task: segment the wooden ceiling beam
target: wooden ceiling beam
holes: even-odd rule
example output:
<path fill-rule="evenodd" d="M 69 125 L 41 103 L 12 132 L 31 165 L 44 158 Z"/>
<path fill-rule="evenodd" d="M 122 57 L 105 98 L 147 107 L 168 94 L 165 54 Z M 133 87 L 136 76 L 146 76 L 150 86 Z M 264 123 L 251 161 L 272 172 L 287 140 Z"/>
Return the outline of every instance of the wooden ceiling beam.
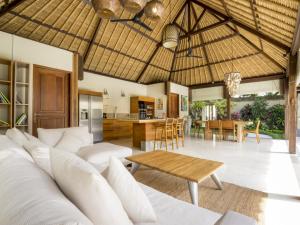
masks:
<path fill-rule="evenodd" d="M 244 24 L 233 18 L 227 16 L 220 12 L 216 10 L 197 0 L 191 0 L 191 1 L 200 6 L 207 9 L 207 10 L 216 15 L 226 20 L 226 19 L 230 19 L 230 23 L 231 22 L 241 28 L 250 32 L 259 37 L 276 46 L 280 48 L 285 50 L 286 52 L 290 52 L 290 47 L 285 44 L 278 41 L 267 35 L 263 34 L 263 33 L 252 28 Z"/>
<path fill-rule="evenodd" d="M 187 1 L 185 1 L 185 2 L 180 9 L 174 19 L 173 22 L 176 22 L 179 17 L 185 8 L 187 4 Z"/>
<path fill-rule="evenodd" d="M 274 74 L 270 74 L 266 75 L 258 76 L 247 78 L 243 78 L 241 81 L 241 83 L 247 83 L 260 82 L 274 80 L 284 79 L 286 78 L 286 74 L 284 73 L 276 73 Z M 193 89 L 197 89 L 213 87 L 221 86 L 225 86 L 225 85 L 224 81 L 219 81 L 212 84 L 213 83 L 198 84 L 189 86 L 189 88 Z"/>
<path fill-rule="evenodd" d="M 189 47 L 193 49 L 203 47 L 203 46 L 219 42 L 233 37 L 234 37 L 239 35 L 236 33 L 235 33 L 222 37 L 218 38 L 211 41 L 210 41 L 196 45 Z M 189 48 L 185 48 L 187 49 L 183 49 L 177 52 L 178 53 L 186 52 Z"/>
<path fill-rule="evenodd" d="M 255 11 L 253 0 L 249 0 L 251 8 L 251 12 L 252 12 L 253 19 L 255 23 L 256 30 L 259 32 L 259 28 L 258 23 L 256 16 Z M 263 47 L 262 43 L 261 38 L 259 38 L 260 46 L 263 51 Z"/>
<path fill-rule="evenodd" d="M 192 26 L 192 31 L 195 31 L 195 29 L 204 15 L 206 11 L 206 9 L 203 9 L 203 10 L 198 18 L 197 18 L 195 23 L 193 27 Z"/>
<path fill-rule="evenodd" d="M 5 6 L 4 5 L 0 12 L 0 17 L 4 15 L 4 14 L 13 10 L 19 5 L 26 0 L 16 0 L 10 3 L 6 3 Z"/>
<path fill-rule="evenodd" d="M 214 79 L 211 67 L 211 65 L 209 65 L 210 61 L 209 57 L 208 56 L 207 50 L 205 44 L 203 47 L 203 52 L 205 57 L 205 61 L 206 60 L 209 72 L 211 78 L 211 82 L 214 83 Z M 199 35 L 201 43 L 204 43 L 204 38 L 203 40 L 202 32 L 199 32 Z M 192 12 L 193 10 L 194 17 L 197 17 L 196 12 L 194 7 L 192 7 Z M 200 29 L 200 25 L 198 24 L 197 25 Z"/>
<path fill-rule="evenodd" d="M 179 39 L 183 39 L 188 37 L 196 35 L 201 33 L 218 27 L 224 25 L 228 24 L 230 21 L 229 17 L 228 19 L 226 19 L 205 27 L 204 28 L 200 28 L 194 31 L 192 31 L 186 34 L 179 37 Z"/>
<path fill-rule="evenodd" d="M 161 46 L 162 46 L 161 42 L 159 45 L 158 43 L 155 49 L 149 59 L 146 65 L 144 66 L 137 79 L 136 82 L 140 83 L 143 76 L 146 70 L 150 64 L 152 60 Z"/>
<path fill-rule="evenodd" d="M 84 65 L 86 61 L 92 47 L 95 41 L 97 35 L 99 31 L 101 26 L 102 20 L 101 18 L 98 18 L 98 20 L 96 24 L 95 28 L 92 34 L 92 36 L 89 43 L 88 44 L 88 48 L 87 46 L 85 53 L 84 51 L 83 60 Z"/>
<path fill-rule="evenodd" d="M 187 34 L 188 32 L 181 26 L 175 22 L 173 24 L 183 32 L 183 33 Z"/>
<path fill-rule="evenodd" d="M 173 71 L 174 72 L 179 72 L 188 70 L 193 69 L 199 68 L 207 66 L 209 66 L 213 65 L 227 62 L 231 61 L 245 58 L 257 55 L 263 52 L 259 49 L 259 51 L 257 52 L 246 55 L 241 56 L 229 59 L 219 60 L 221 61 L 211 62 L 206 64 L 190 67 L 189 68 L 185 68 Z"/>
<path fill-rule="evenodd" d="M 299 5 L 297 14 L 297 18 L 296 23 L 295 30 L 292 43 L 291 52 L 293 56 L 296 55 L 299 50 L 300 46 L 300 5 Z"/>

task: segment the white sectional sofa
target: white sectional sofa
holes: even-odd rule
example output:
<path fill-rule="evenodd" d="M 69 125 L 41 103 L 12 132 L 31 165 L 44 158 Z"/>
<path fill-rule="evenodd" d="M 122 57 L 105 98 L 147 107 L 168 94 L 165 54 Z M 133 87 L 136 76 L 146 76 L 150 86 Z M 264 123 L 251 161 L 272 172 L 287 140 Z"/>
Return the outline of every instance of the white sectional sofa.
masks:
<path fill-rule="evenodd" d="M 38 128 L 38 136 L 41 141 L 48 145 L 52 147 L 60 147 L 68 150 L 75 153 L 82 158 L 92 164 L 98 169 L 103 169 L 111 156 L 118 158 L 126 164 L 127 162 L 125 158 L 132 155 L 132 149 L 122 146 L 116 145 L 109 143 L 105 142 L 93 144 L 93 135 L 89 133 L 87 127 L 71 127 L 73 128 L 49 129 Z M 74 136 L 78 139 L 75 140 L 67 136 L 65 141 L 60 146 L 60 141 L 63 139 L 65 134 Z"/>
<path fill-rule="evenodd" d="M 0 135 L 0 225 L 92 225 L 93 223 L 68 199 L 64 195 L 60 190 L 52 178 L 37 165 L 25 149 L 13 142 L 6 135 Z M 140 184 L 143 190 L 150 201 L 157 216 L 157 221 L 154 223 L 140 223 L 134 225 L 256 225 L 255 220 L 239 214 L 229 212 L 222 221 L 218 221 L 222 215 L 211 211 L 176 199 L 144 185 Z"/>

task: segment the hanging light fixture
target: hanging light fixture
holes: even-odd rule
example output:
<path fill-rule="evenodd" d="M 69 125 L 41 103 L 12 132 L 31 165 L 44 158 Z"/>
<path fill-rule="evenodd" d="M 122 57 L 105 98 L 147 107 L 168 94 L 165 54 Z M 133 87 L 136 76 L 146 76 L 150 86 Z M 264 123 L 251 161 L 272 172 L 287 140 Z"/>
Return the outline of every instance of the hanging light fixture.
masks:
<path fill-rule="evenodd" d="M 146 0 L 122 0 L 122 4 L 125 9 L 132 13 L 137 13 L 141 11 L 145 6 L 146 4 Z"/>
<path fill-rule="evenodd" d="M 232 61 L 232 68 L 230 73 L 226 73 L 224 76 L 224 80 L 226 87 L 227 85 L 228 92 L 230 96 L 235 96 L 239 87 L 241 80 L 241 76 L 240 72 L 234 72 L 233 65 L 233 59 Z M 233 58 L 233 47 L 232 38 L 231 40 L 232 56 L 232 60 Z"/>
<path fill-rule="evenodd" d="M 159 0 L 152 0 L 148 2 L 147 3 L 144 9 L 145 14 L 147 18 L 153 21 L 157 21 L 161 19 L 163 15 L 164 10 L 164 6 L 162 2 Z"/>
<path fill-rule="evenodd" d="M 165 48 L 173 48 L 177 46 L 178 44 L 178 35 L 179 37 L 178 31 L 176 26 L 172 24 L 169 24 L 164 27 L 162 35 L 162 43 Z"/>
<path fill-rule="evenodd" d="M 174 48 L 178 45 L 179 33 L 177 27 L 172 23 L 171 22 L 171 10 L 172 12 L 171 1 L 170 3 L 170 16 L 169 14 L 170 19 L 170 23 L 165 26 L 162 33 L 162 43 L 165 48 Z"/>
<path fill-rule="evenodd" d="M 105 19 L 109 19 L 116 16 L 117 11 L 119 10 L 121 5 L 119 0 L 92 0 L 92 3 L 94 8 L 96 12 L 100 17 Z"/>

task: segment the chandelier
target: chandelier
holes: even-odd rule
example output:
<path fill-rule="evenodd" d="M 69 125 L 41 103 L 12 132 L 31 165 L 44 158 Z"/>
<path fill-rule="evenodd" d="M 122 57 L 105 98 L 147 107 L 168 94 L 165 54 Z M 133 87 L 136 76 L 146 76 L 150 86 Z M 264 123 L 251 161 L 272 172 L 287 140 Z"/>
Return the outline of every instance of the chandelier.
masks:
<path fill-rule="evenodd" d="M 232 72 L 226 73 L 224 76 L 224 80 L 226 87 L 227 85 L 228 92 L 231 97 L 236 95 L 241 81 L 241 76 L 240 72 L 234 72 L 233 66 L 234 68 L 233 61 L 233 38 L 231 38 L 231 45 L 232 55 L 231 59 L 232 65 Z"/>
<path fill-rule="evenodd" d="M 239 87 L 241 80 L 241 74 L 238 72 L 232 72 L 224 75 L 224 81 L 226 85 L 230 96 L 235 96 Z"/>

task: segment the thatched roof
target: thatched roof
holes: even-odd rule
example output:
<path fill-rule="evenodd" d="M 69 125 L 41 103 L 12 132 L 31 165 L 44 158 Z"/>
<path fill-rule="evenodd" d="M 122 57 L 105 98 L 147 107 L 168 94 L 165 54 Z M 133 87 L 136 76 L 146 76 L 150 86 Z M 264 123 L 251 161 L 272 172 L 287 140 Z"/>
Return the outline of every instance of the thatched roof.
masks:
<path fill-rule="evenodd" d="M 293 46 L 294 36 L 298 13 L 299 1 L 289 0 L 284 1 L 278 0 L 179 0 L 175 1 L 163 0 L 165 7 L 165 13 L 162 20 L 155 23 L 143 17 L 143 21 L 152 28 L 152 32 L 148 31 L 133 23 L 113 23 L 108 20 L 101 20 L 95 13 L 90 4 L 82 0 L 0 0 L 0 30 L 40 42 L 79 53 L 84 58 L 84 70 L 145 84 L 170 80 L 187 86 L 222 81 L 225 73 L 233 69 L 241 72 L 242 78 L 265 76 L 270 76 L 274 74 L 284 74 L 287 68 L 288 54 Z M 181 37 L 178 47 L 172 50 L 163 48 L 161 44 L 161 34 L 163 27 L 174 20 L 180 28 Z M 130 18 L 134 15 L 122 9 L 117 16 L 121 18 Z M 184 57 L 189 47 L 193 47 L 193 54 L 203 58 L 194 58 Z M 191 35 L 191 40 L 189 44 L 187 33 Z"/>

